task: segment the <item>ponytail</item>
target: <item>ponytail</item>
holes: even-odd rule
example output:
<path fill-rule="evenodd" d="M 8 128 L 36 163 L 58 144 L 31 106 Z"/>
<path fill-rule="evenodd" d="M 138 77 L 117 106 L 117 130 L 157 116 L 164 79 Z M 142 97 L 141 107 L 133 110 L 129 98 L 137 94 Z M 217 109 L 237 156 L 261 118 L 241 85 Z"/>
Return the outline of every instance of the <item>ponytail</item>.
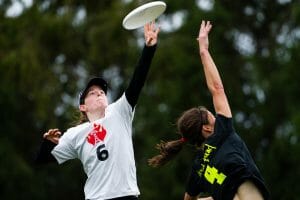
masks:
<path fill-rule="evenodd" d="M 160 153 L 160 154 L 153 157 L 148 160 L 148 164 L 152 167 L 159 167 L 164 165 L 174 158 L 181 150 L 186 139 L 182 138 L 178 140 L 175 140 L 166 142 L 162 141 L 158 144 L 156 144 L 156 149 L 158 149 Z"/>
<path fill-rule="evenodd" d="M 78 111 L 76 112 L 75 113 L 73 117 L 73 122 L 70 123 L 71 126 L 76 126 L 84 123 L 89 121 L 86 114 L 84 112 Z"/>
<path fill-rule="evenodd" d="M 204 107 L 194 107 L 182 113 L 182 114 L 177 121 L 177 128 L 178 132 L 182 135 L 182 139 L 166 142 L 162 141 L 156 145 L 156 149 L 160 150 L 160 154 L 155 156 L 148 160 L 148 164 L 153 167 L 158 167 L 164 165 L 176 156 L 182 149 L 183 145 L 186 141 L 190 144 L 194 145 L 197 148 L 201 148 L 205 139 L 202 134 L 202 126 L 208 124 L 207 109 Z"/>

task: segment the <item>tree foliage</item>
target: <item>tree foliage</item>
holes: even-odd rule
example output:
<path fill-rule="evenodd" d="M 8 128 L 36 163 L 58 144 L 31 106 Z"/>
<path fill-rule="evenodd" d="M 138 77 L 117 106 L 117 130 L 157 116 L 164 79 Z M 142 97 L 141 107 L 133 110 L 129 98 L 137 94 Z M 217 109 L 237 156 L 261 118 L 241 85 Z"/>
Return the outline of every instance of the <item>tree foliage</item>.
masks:
<path fill-rule="evenodd" d="M 213 29 L 210 35 L 210 50 L 220 71 L 234 116 L 235 128 L 247 144 L 270 189 L 273 199 L 296 199 L 300 194 L 297 188 L 297 179 L 300 175 L 298 169 L 300 148 L 299 143 L 300 122 L 299 101 L 300 95 L 298 79 L 299 69 L 300 12 L 299 1 L 288 0 L 212 1 L 214 0 L 176 1 L 166 0 L 167 10 L 159 19 L 161 30 L 158 48 L 145 86 L 137 106 L 134 124 L 134 144 L 139 186 L 141 191 L 140 199 L 182 199 L 186 178 L 189 172 L 194 150 L 188 145 L 176 159 L 163 168 L 154 169 L 147 166 L 147 159 L 157 153 L 153 146 L 160 140 L 176 139 L 180 136 L 176 132 L 175 121 L 182 111 L 193 106 L 202 105 L 212 108 L 211 97 L 208 93 L 202 68 L 200 63 L 196 39 L 201 20 L 212 20 Z M 33 166 L 32 161 L 41 141 L 42 134 L 50 128 L 58 127 L 64 131 L 76 120 L 77 96 L 89 77 L 101 75 L 107 78 L 110 84 L 109 96 L 112 101 L 119 96 L 127 85 L 141 50 L 142 30 L 129 31 L 122 28 L 122 19 L 131 9 L 149 1 L 127 0 L 52 1 L 46 0 L 34 1 L 29 6 L 23 1 L 5 1 L 0 1 L 0 96 L 2 133 L 0 137 L 0 199 L 83 199 L 83 186 L 86 178 L 79 161 L 71 161 L 61 166 L 51 165 L 40 167 Z M 21 12 L 13 17 L 8 12 L 16 2 L 23 7 Z"/>

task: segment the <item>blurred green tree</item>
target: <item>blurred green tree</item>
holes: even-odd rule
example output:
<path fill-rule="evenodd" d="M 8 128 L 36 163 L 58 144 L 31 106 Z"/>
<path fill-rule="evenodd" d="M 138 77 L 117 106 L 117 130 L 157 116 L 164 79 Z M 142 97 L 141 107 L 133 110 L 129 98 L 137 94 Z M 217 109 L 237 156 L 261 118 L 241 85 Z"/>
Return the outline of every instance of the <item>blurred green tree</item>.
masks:
<path fill-rule="evenodd" d="M 300 161 L 298 154 L 300 150 L 299 141 L 300 124 L 299 99 L 300 92 L 298 81 L 299 68 L 300 12 L 299 1 L 285 0 L 237 1 L 219 0 L 174 1 L 166 0 L 168 10 L 158 19 L 161 26 L 160 41 L 149 76 L 137 107 L 134 125 L 134 140 L 138 178 L 141 194 L 140 199 L 182 199 L 186 180 L 194 152 L 188 145 L 179 156 L 167 166 L 157 169 L 153 169 L 147 166 L 147 159 L 157 153 L 153 146 L 161 139 L 174 139 L 179 137 L 176 133 L 175 121 L 183 110 L 196 105 L 205 105 L 211 109 L 211 98 L 206 87 L 202 67 L 200 63 L 196 39 L 201 20 L 212 20 L 213 29 L 210 35 L 210 50 L 219 68 L 234 115 L 235 126 L 239 134 L 244 138 L 266 181 L 274 199 L 297 199 L 300 194 L 297 188 L 297 179 L 300 173 L 297 167 Z M 63 1 L 49 0 L 33 1 L 29 4 L 24 1 L 14 1 L 2 0 L 0 5 L 0 96 L 2 133 L 0 137 L 0 199 L 83 199 L 83 185 L 86 178 L 78 161 L 71 161 L 61 166 L 52 165 L 37 167 L 32 164 L 34 154 L 38 148 L 43 132 L 55 126 L 65 131 L 76 118 L 77 95 L 91 75 L 104 75 L 110 83 L 110 100 L 117 98 L 126 86 L 131 75 L 141 48 L 142 30 L 129 31 L 122 29 L 122 19 L 130 10 L 149 1 L 133 0 L 115 0 Z M 22 8 L 17 15 L 13 12 L 18 6 Z"/>

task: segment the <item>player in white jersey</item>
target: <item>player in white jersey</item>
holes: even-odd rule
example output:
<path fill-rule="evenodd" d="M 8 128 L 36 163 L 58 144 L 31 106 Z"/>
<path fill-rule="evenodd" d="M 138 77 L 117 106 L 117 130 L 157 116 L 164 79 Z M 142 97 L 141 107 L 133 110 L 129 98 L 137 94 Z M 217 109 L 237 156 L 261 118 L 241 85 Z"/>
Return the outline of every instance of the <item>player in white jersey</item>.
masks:
<path fill-rule="evenodd" d="M 80 104 L 79 108 L 86 118 L 86 122 L 74 127 L 68 129 L 61 137 L 60 129 L 50 129 L 44 135 L 44 139 L 37 157 L 37 163 L 46 163 L 50 161 L 56 161 L 60 164 L 68 160 L 75 159 L 80 159 L 87 177 L 84 189 L 86 200 L 125 199 L 123 200 L 136 199 L 140 193 L 137 185 L 136 174 L 136 170 L 132 140 L 132 123 L 136 104 L 141 90 L 144 84 L 156 47 L 159 28 L 152 22 L 144 26 L 145 45 L 139 61 L 136 67 L 129 85 L 122 96 L 113 103 L 108 105 L 107 96 L 107 82 L 98 76 L 90 80 L 80 96 Z"/>

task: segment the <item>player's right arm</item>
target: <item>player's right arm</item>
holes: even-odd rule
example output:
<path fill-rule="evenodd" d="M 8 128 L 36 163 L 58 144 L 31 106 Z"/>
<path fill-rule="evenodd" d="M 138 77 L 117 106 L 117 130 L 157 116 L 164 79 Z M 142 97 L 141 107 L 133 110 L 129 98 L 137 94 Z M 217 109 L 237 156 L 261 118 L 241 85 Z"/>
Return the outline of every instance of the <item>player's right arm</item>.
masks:
<path fill-rule="evenodd" d="M 203 67 L 207 85 L 213 99 L 213 102 L 216 113 L 224 115 L 226 117 L 230 117 L 232 116 L 230 108 L 224 89 L 222 81 L 217 68 L 208 50 L 209 45 L 208 36 L 209 33 L 212 27 L 212 26 L 209 21 L 205 22 L 206 21 L 202 21 L 200 28 L 198 37 L 199 49 L 200 56 Z"/>
<path fill-rule="evenodd" d="M 43 140 L 39 150 L 35 159 L 35 163 L 38 164 L 43 164 L 52 162 L 56 162 L 56 160 L 52 154 L 51 153 L 51 152 L 58 143 L 61 133 L 59 130 L 60 129 L 49 129 L 43 136 L 44 139 Z"/>
<path fill-rule="evenodd" d="M 133 110 L 137 102 L 140 94 L 146 80 L 147 75 L 149 71 L 152 60 L 153 57 L 156 49 L 157 44 L 158 34 L 160 30 L 159 27 L 156 27 L 155 22 L 150 22 L 152 23 L 147 23 L 144 27 L 144 31 L 145 45 L 140 58 L 135 69 L 129 85 L 125 91 L 125 94 L 128 101 L 132 108 Z"/>

